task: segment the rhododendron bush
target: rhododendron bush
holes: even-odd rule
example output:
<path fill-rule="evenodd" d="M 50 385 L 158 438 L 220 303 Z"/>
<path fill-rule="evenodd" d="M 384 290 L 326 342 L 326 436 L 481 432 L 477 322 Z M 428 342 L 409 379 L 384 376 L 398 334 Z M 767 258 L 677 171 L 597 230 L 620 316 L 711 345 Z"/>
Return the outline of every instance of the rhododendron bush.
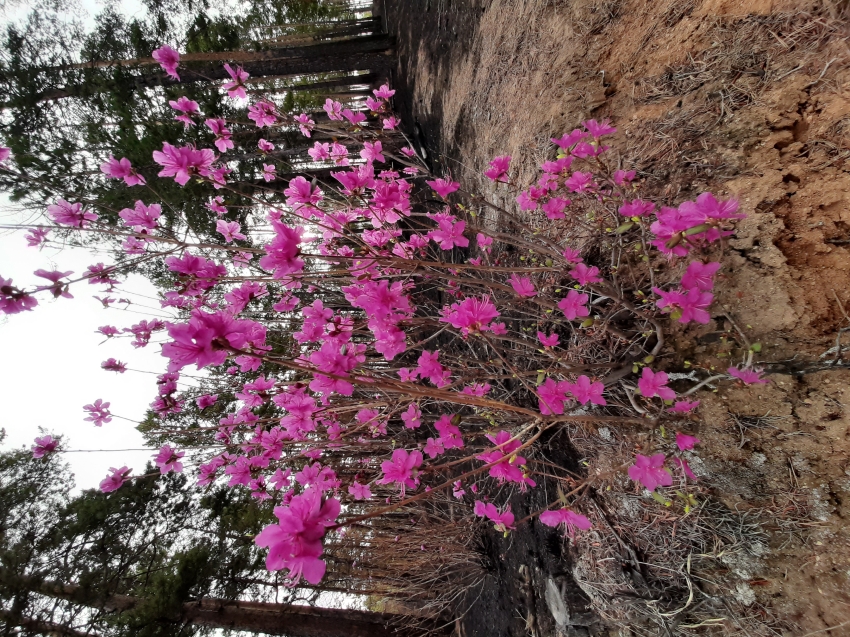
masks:
<path fill-rule="evenodd" d="M 150 347 L 155 334 L 167 363 L 150 407 L 160 422 L 147 432 L 162 444 L 154 459 L 160 473 L 193 471 L 200 489 L 218 481 L 246 490 L 273 509 L 277 520 L 255 539 L 267 552 L 267 568 L 282 571 L 290 584 L 318 584 L 325 574 L 324 542 L 366 541 L 354 531 L 402 509 L 409 513 L 432 498 L 451 498 L 466 505 L 466 517 L 486 519 L 505 535 L 521 523 L 510 509 L 510 497 L 538 487 L 535 444 L 545 432 L 573 423 L 688 430 L 687 414 L 699 404 L 688 398 L 708 382 L 764 383 L 750 356 L 738 366 L 677 392 L 656 362 L 665 347 L 665 334 L 681 324 L 709 322 L 725 238 L 733 233 L 738 204 L 707 193 L 669 208 L 644 199 L 635 172 L 621 168 L 607 141 L 617 130 L 607 121 L 590 120 L 553 141 L 552 152 L 533 185 L 517 185 L 509 156 L 495 157 L 483 175 L 517 203 L 501 208 L 443 174 L 432 174 L 401 132 L 390 107 L 394 91 L 384 85 L 360 107 L 327 100 L 327 120 L 280 112 L 271 97 L 248 102 L 244 121 L 206 120 L 191 99 L 170 101 L 177 121 L 210 129 L 209 148 L 165 144 L 151 156 L 156 172 L 130 165 L 117 149 L 103 160 L 103 178 L 120 179 L 138 195 L 136 206 L 119 211 L 122 226 L 107 225 L 88 203 L 62 199 L 45 205 L 48 222 L 29 228 L 26 240 L 35 248 L 56 237 L 99 238 L 115 252 L 114 263 L 95 263 L 84 273 L 38 270 L 45 284 L 28 290 L 0 277 L 0 310 L 20 321 L 46 297 L 70 297 L 73 290 L 91 285 L 110 294 L 133 267 L 158 261 L 170 284 L 159 302 L 173 317 L 99 329 L 105 338 L 131 337 L 134 347 Z M 592 525 L 571 498 L 592 481 L 615 484 L 625 476 L 651 492 L 695 479 L 684 456 L 700 441 L 680 430 L 673 445 L 663 439 L 611 474 L 590 476 L 538 514 L 541 522 L 574 536 Z M 299 176 L 276 188 L 275 146 L 263 138 L 256 153 L 268 188 L 260 197 L 228 183 L 229 138 L 245 127 L 297 129 L 314 144 L 310 152 L 317 166 L 335 166 L 330 183 Z M 213 183 L 220 194 L 207 203 L 220 241 L 197 240 L 186 227 L 161 224 L 166 202 L 157 197 L 156 180 Z M 108 397 L 86 396 L 81 418 L 96 426 L 114 426 Z M 134 477 L 131 468 L 111 468 L 100 488 L 109 493 Z M 235 221 L 227 200 L 237 195 L 255 202 L 247 223 Z M 228 67 L 232 79 L 222 87 L 233 99 L 244 99 L 245 71 Z M 153 55 L 170 74 L 178 74 L 179 54 L 166 46 Z M 36 439 L 33 455 L 46 458 L 62 448 L 49 436 Z M 127 364 L 110 358 L 102 368 L 123 374 Z M 180 376 L 204 372 L 187 390 Z"/>

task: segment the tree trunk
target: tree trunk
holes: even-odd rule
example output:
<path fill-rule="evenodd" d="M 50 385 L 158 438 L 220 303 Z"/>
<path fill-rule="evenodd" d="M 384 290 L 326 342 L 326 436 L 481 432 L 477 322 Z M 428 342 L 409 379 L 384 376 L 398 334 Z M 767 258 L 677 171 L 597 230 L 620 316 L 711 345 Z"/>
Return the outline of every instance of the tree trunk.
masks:
<path fill-rule="evenodd" d="M 78 630 L 55 623 L 22 616 L 15 616 L 15 614 L 0 608 L 0 621 L 6 624 L 10 627 L 14 627 L 18 626 L 28 631 L 52 637 L 98 637 L 95 633 L 78 631 Z"/>
<path fill-rule="evenodd" d="M 307 75 L 323 73 L 360 71 L 387 72 L 391 63 L 391 55 L 394 39 L 387 35 L 372 35 L 353 39 L 294 47 L 279 48 L 261 52 L 228 52 L 217 54 L 203 54 L 209 61 L 193 63 L 191 67 L 179 68 L 180 81 L 171 78 L 163 72 L 147 72 L 132 78 L 133 90 L 150 87 L 229 79 L 229 75 L 223 67 L 223 62 L 236 62 L 253 77 Z M 38 101 L 43 101 L 88 95 L 92 86 L 85 84 L 77 84 L 46 91 L 39 96 Z M 102 92 L 106 88 L 94 89 Z"/>

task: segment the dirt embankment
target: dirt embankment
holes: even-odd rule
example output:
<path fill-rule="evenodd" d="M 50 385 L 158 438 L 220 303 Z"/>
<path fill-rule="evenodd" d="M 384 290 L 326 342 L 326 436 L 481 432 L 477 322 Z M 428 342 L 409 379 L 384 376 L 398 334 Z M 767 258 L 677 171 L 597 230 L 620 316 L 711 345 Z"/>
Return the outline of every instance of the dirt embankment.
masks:
<path fill-rule="evenodd" d="M 717 533 L 715 548 L 709 547 L 712 581 L 727 582 L 743 623 L 706 617 L 701 628 L 684 627 L 673 617 L 661 620 L 664 630 L 737 634 L 841 635 L 850 633 L 850 371 L 811 371 L 835 357 L 839 330 L 850 327 L 850 80 L 846 3 L 822 1 L 734 0 L 386 0 L 387 27 L 398 38 L 398 106 L 431 160 L 509 206 L 516 206 L 504 190 L 495 192 L 480 174 L 492 157 L 509 153 L 520 182 L 530 183 L 540 162 L 553 154 L 548 138 L 571 130 L 584 119 L 610 117 L 620 130 L 613 141 L 625 167 L 637 169 L 646 194 L 673 205 L 707 190 L 740 198 L 743 220 L 725 258 L 711 325 L 672 333 L 665 369 L 686 372 L 689 365 L 722 368 L 739 361 L 742 343 L 760 343 L 758 358 L 774 372 L 770 384 L 703 392 L 695 426 L 703 442 L 694 461 L 705 495 L 754 526 Z M 597 611 L 615 622 L 629 614 L 616 606 L 617 594 L 594 589 L 605 583 L 580 570 L 607 558 L 590 542 L 575 547 L 573 569 Z M 642 437 L 619 432 L 571 431 L 577 446 L 609 445 L 631 453 Z M 629 515 L 600 531 L 597 543 L 638 523 L 652 524 L 658 515 L 636 496 Z M 675 513 L 661 521 L 676 533 Z M 659 634 L 633 627 L 635 634 Z"/>

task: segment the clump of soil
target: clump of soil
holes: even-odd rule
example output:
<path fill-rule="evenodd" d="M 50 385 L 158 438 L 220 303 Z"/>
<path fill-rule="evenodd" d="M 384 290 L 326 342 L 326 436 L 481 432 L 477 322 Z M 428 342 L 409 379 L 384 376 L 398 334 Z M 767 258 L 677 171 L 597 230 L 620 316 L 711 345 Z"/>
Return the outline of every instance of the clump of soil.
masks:
<path fill-rule="evenodd" d="M 697 329 L 671 329 L 668 353 L 658 364 L 669 371 L 724 369 L 741 361 L 749 345 L 758 344 L 756 359 L 771 372 L 769 385 L 708 387 L 697 396 L 703 403 L 688 427 L 703 440 L 692 460 L 704 508 L 687 516 L 677 504 L 666 509 L 623 481 L 617 487 L 629 496 L 604 496 L 592 505 L 594 532 L 561 554 L 533 528 L 516 534 L 511 550 L 533 554 L 527 575 L 545 634 L 591 634 L 599 624 L 555 626 L 545 581 L 561 568 L 582 586 L 570 603 L 588 607 L 620 629 L 636 616 L 649 622 L 630 625 L 635 634 L 848 634 L 850 625 L 850 425 L 850 373 L 846 368 L 850 306 L 850 100 L 847 8 L 841 2 L 809 0 L 386 0 L 382 8 L 389 31 L 398 39 L 397 106 L 435 169 L 450 171 L 504 206 L 517 207 L 507 190 L 494 188 L 481 174 L 493 156 L 509 154 L 519 183 L 531 183 L 540 162 L 553 154 L 549 138 L 574 129 L 583 119 L 610 117 L 619 130 L 612 142 L 625 168 L 636 169 L 646 195 L 671 206 L 706 191 L 739 197 L 745 215 L 727 249 L 710 325 Z M 492 537 L 494 585 L 484 589 L 463 624 L 468 635 L 525 634 L 526 596 L 517 563 L 505 563 Z M 568 433 L 593 472 L 625 459 L 657 432 L 575 430 Z M 651 584 L 665 576 L 650 569 L 657 558 L 687 609 L 675 614 L 653 612 L 653 596 L 668 594 Z M 702 554 L 687 554 L 682 532 L 694 533 Z M 689 587 L 704 587 L 689 599 Z"/>

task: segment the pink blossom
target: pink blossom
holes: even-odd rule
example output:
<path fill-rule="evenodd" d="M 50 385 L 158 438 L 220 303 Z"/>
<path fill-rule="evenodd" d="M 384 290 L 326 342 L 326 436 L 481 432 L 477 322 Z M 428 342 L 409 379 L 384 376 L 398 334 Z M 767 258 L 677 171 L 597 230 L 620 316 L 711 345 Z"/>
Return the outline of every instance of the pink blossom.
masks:
<path fill-rule="evenodd" d="M 157 454 L 154 454 L 154 462 L 159 468 L 162 475 L 172 471 L 175 473 L 181 473 L 183 469 L 183 465 L 179 460 L 184 457 L 185 452 L 178 452 L 170 447 L 170 445 L 166 444 L 160 448 Z"/>
<path fill-rule="evenodd" d="M 474 383 L 474 384 L 465 386 L 461 391 L 462 394 L 481 397 L 487 394 L 491 388 L 491 385 L 488 383 Z"/>
<path fill-rule="evenodd" d="M 457 499 L 462 499 L 466 492 L 462 487 L 461 479 L 453 482 L 452 486 L 453 488 L 453 496 Z"/>
<path fill-rule="evenodd" d="M 172 372 L 177 371 L 190 364 L 195 363 L 198 369 L 211 365 L 221 365 L 230 354 L 229 347 L 240 349 L 245 347 L 250 341 L 265 340 L 265 329 L 253 321 L 236 319 L 226 312 L 220 312 L 212 314 L 198 310 L 193 310 L 188 323 L 168 324 L 168 334 L 174 340 L 162 346 L 162 355 L 170 359 L 168 369 Z"/>
<path fill-rule="evenodd" d="M 430 457 L 428 458 L 433 458 L 444 453 L 445 451 L 441 440 L 428 437 L 423 451 Z"/>
<path fill-rule="evenodd" d="M 520 484 L 520 489 L 525 490 L 526 486 L 536 487 L 536 482 L 524 474 L 523 468 L 526 464 L 526 459 L 515 452 L 523 445 L 519 440 L 511 440 L 512 436 L 509 431 L 499 431 L 494 435 L 488 433 L 485 437 L 498 447 L 475 457 L 489 464 L 496 462 L 499 463 L 489 468 L 489 475 L 501 483 L 512 482 Z"/>
<path fill-rule="evenodd" d="M 203 410 L 213 405 L 217 402 L 218 398 L 218 394 L 214 394 L 210 395 L 203 395 L 195 399 L 197 406 L 199 410 Z"/>
<path fill-rule="evenodd" d="M 295 117 L 295 121 L 299 124 L 299 128 L 302 134 L 307 138 L 311 137 L 311 132 L 315 126 L 315 121 L 310 118 L 305 114 L 303 113 Z"/>
<path fill-rule="evenodd" d="M 176 117 L 175 120 L 183 122 L 185 127 L 187 128 L 195 125 L 191 115 L 201 115 L 198 103 L 184 96 L 180 96 L 176 101 L 172 100 L 168 101 L 170 106 L 182 114 Z"/>
<path fill-rule="evenodd" d="M 43 228 L 31 228 L 25 236 L 28 247 L 37 247 L 46 241 L 46 238 L 50 231 L 49 229 Z"/>
<path fill-rule="evenodd" d="M 176 182 L 182 186 L 186 184 L 193 175 L 208 177 L 212 175 L 212 164 L 216 158 L 214 152 L 209 149 L 198 150 L 191 146 L 175 147 L 164 141 L 162 151 L 153 151 L 153 159 L 164 168 L 157 175 L 163 177 L 173 176 Z"/>
<path fill-rule="evenodd" d="M 278 524 L 266 526 L 255 539 L 256 545 L 270 549 L 266 561 L 266 568 L 271 571 L 287 568 L 289 572 L 287 577 L 289 586 L 296 586 L 301 577 L 311 584 L 319 584 L 326 570 L 325 562 L 319 559 L 323 551 L 322 542 L 327 527 L 332 525 L 340 511 L 340 502 L 332 497 L 323 502 L 321 491 L 310 487 L 300 495 L 293 497 L 288 507 L 284 506 L 276 507 L 274 512 L 279 520 Z"/>
<path fill-rule="evenodd" d="M 103 326 L 99 327 L 97 331 L 108 338 L 109 338 L 121 332 L 113 326 L 107 326 Z"/>
<path fill-rule="evenodd" d="M 548 336 L 544 333 L 538 330 L 537 335 L 538 339 L 544 347 L 554 347 L 558 345 L 559 339 L 558 334 L 554 333 Z"/>
<path fill-rule="evenodd" d="M 464 447 L 463 439 L 459 428 L 453 424 L 453 417 L 443 414 L 433 425 L 440 435 L 439 440 L 445 449 L 460 448 Z"/>
<path fill-rule="evenodd" d="M 614 173 L 612 178 L 615 184 L 615 185 L 622 186 L 627 183 L 633 181 L 636 175 L 636 171 L 633 170 L 629 171 L 622 170 L 618 170 Z"/>
<path fill-rule="evenodd" d="M 684 413 L 689 412 L 698 407 L 701 401 L 694 401 L 680 400 L 675 403 L 668 411 L 676 413 Z"/>
<path fill-rule="evenodd" d="M 246 99 L 247 96 L 245 90 L 244 83 L 250 75 L 241 68 L 243 67 L 238 67 L 234 70 L 229 64 L 225 63 L 223 66 L 232 79 L 224 83 L 223 87 L 227 92 L 229 97 L 236 98 Z"/>
<path fill-rule="evenodd" d="M 531 297 L 536 296 L 537 292 L 530 278 L 526 277 L 520 277 L 515 273 L 508 279 L 516 294 L 523 297 Z"/>
<path fill-rule="evenodd" d="M 56 452 L 60 442 L 58 439 L 54 439 L 51 435 L 40 437 L 36 437 L 34 441 L 36 443 L 32 447 L 32 457 L 35 459 L 39 459 L 44 457 L 49 454 Z"/>
<path fill-rule="evenodd" d="M 542 205 L 542 209 L 548 219 L 552 220 L 561 219 L 565 217 L 564 209 L 572 202 L 568 199 L 564 199 L 559 197 L 552 197 Z"/>
<path fill-rule="evenodd" d="M 143 201 L 137 200 L 133 209 L 125 208 L 120 211 L 119 215 L 124 221 L 126 225 L 132 227 L 137 230 L 146 229 L 152 230 L 157 228 L 158 224 L 158 220 L 161 216 L 161 206 L 158 204 L 145 205 Z"/>
<path fill-rule="evenodd" d="M 580 193 L 590 191 L 596 188 L 593 180 L 593 174 L 590 172 L 584 172 L 576 171 L 565 181 L 564 186 L 573 192 Z"/>
<path fill-rule="evenodd" d="M 360 152 L 360 156 L 367 161 L 384 162 L 385 158 L 382 152 L 382 143 L 379 141 L 372 143 L 368 142 L 364 142 L 364 147 Z"/>
<path fill-rule="evenodd" d="M 103 284 L 106 285 L 113 285 L 119 282 L 119 281 L 111 276 L 115 270 L 115 266 L 107 266 L 100 262 L 96 264 L 90 265 L 83 274 L 83 278 L 87 278 L 90 284 L 95 285 Z"/>
<path fill-rule="evenodd" d="M 713 294 L 702 291 L 698 288 L 693 288 L 684 293 L 676 291 L 665 292 L 658 288 L 652 290 L 661 297 L 656 303 L 659 308 L 669 307 L 673 308 L 672 318 L 678 318 L 679 323 L 687 323 L 693 321 L 702 324 L 708 324 L 710 320 L 710 315 L 707 309 L 713 301 Z"/>
<path fill-rule="evenodd" d="M 629 201 L 620 206 L 619 211 L 620 215 L 628 217 L 641 217 L 652 213 L 655 209 L 655 204 L 638 199 L 637 200 Z"/>
<path fill-rule="evenodd" d="M 508 180 L 507 172 L 509 168 L 511 157 L 509 156 L 499 156 L 490 161 L 490 168 L 484 172 L 484 175 L 494 182 L 507 182 Z"/>
<path fill-rule="evenodd" d="M 504 510 L 501 514 L 494 504 L 476 501 L 474 505 L 474 512 L 477 517 L 486 517 L 492 521 L 497 531 L 507 534 L 508 530 L 515 528 L 514 523 L 515 517 L 508 507 Z"/>
<path fill-rule="evenodd" d="M 481 233 L 477 233 L 476 237 L 476 241 L 479 247 L 489 251 L 489 248 L 493 242 L 493 238 L 485 235 Z"/>
<path fill-rule="evenodd" d="M 65 298 L 73 298 L 68 289 L 68 284 L 60 282 L 60 279 L 67 277 L 73 273 L 73 271 L 47 271 L 43 269 L 39 269 L 33 272 L 37 276 L 51 281 L 54 284 L 47 288 L 56 299 L 61 296 Z M 38 290 L 45 290 L 43 287 Z"/>
<path fill-rule="evenodd" d="M 675 391 L 666 386 L 668 379 L 667 374 L 662 371 L 655 373 L 647 367 L 643 367 L 641 378 L 638 381 L 638 387 L 641 394 L 646 398 L 651 398 L 657 396 L 664 400 L 675 400 L 676 395 Z"/>
<path fill-rule="evenodd" d="M 416 450 L 409 452 L 403 449 L 397 449 L 393 452 L 391 460 L 382 462 L 381 466 L 384 476 L 377 481 L 378 484 L 387 484 L 398 483 L 400 487 L 400 494 L 403 499 L 405 496 L 406 488 L 416 488 L 419 484 L 417 467 L 421 466 L 423 459 L 422 454 Z"/>
<path fill-rule="evenodd" d="M 726 370 L 730 375 L 742 381 L 745 385 L 758 384 L 764 384 L 769 382 L 769 379 L 760 377 L 762 372 L 761 368 L 747 368 L 741 369 L 737 367 L 731 367 Z"/>
<path fill-rule="evenodd" d="M 520 210 L 527 211 L 532 210 L 536 210 L 538 206 L 538 198 L 532 196 L 531 191 L 523 191 L 515 198 L 520 207 Z"/>
<path fill-rule="evenodd" d="M 412 148 L 408 146 L 409 147 L 405 147 L 401 148 L 400 152 L 404 155 L 411 158 L 416 156 L 416 151 Z"/>
<path fill-rule="evenodd" d="M 261 258 L 259 263 L 262 268 L 273 271 L 273 277 L 279 279 L 285 276 L 302 270 L 304 266 L 304 261 L 298 257 L 300 250 L 299 246 L 303 232 L 301 227 L 291 228 L 277 221 L 272 221 L 272 226 L 276 234 L 272 241 L 264 247 L 266 255 Z"/>
<path fill-rule="evenodd" d="M 578 317 L 586 317 L 590 314 L 587 305 L 589 297 L 587 294 L 581 293 L 575 290 L 569 290 L 566 297 L 558 302 L 558 307 L 564 314 L 568 320 L 574 320 Z"/>
<path fill-rule="evenodd" d="M 693 261 L 688 264 L 686 272 L 683 276 L 681 281 L 682 287 L 686 290 L 690 290 L 694 288 L 704 291 L 711 290 L 714 285 L 714 276 L 721 266 L 721 262 L 704 263 L 700 261 Z"/>
<path fill-rule="evenodd" d="M 602 396 L 604 389 L 604 384 L 601 382 L 591 382 L 590 378 L 585 375 L 581 375 L 577 377 L 576 382 L 569 387 L 569 391 L 578 402 L 583 405 L 589 402 L 598 405 L 607 405 L 606 401 Z"/>
<path fill-rule="evenodd" d="M 427 184 L 440 196 L 444 199 L 450 194 L 458 190 L 460 186 L 460 184 L 447 178 L 439 178 L 435 180 L 426 181 Z"/>
<path fill-rule="evenodd" d="M 606 118 L 602 122 L 598 122 L 593 118 L 582 123 L 589 133 L 596 139 L 598 139 L 603 136 L 610 135 L 616 132 L 616 128 L 610 126 L 610 120 Z"/>
<path fill-rule="evenodd" d="M 487 297 L 468 297 L 462 301 L 441 309 L 441 322 L 446 322 L 462 332 L 465 337 L 469 334 L 488 330 L 490 322 L 501 315 Z"/>
<path fill-rule="evenodd" d="M 119 373 L 124 373 L 126 370 L 126 364 L 113 358 L 110 358 L 105 361 L 101 363 L 101 368 L 108 371 L 113 371 Z"/>
<path fill-rule="evenodd" d="M 11 153 L 11 149 L 8 147 L 4 147 L 0 146 L 0 163 L 4 162 L 10 157 Z"/>
<path fill-rule="evenodd" d="M 416 429 L 420 427 L 422 423 L 422 418 L 421 411 L 418 405 L 414 403 L 411 403 L 406 411 L 401 414 L 401 418 L 404 423 L 405 428 L 410 429 Z"/>
<path fill-rule="evenodd" d="M 342 116 L 350 122 L 354 127 L 365 121 L 367 118 L 366 114 L 360 111 L 353 111 L 347 108 L 341 112 Z"/>
<path fill-rule="evenodd" d="M 110 402 L 105 402 L 101 399 L 97 399 L 93 404 L 84 405 L 83 409 L 89 413 L 88 417 L 84 418 L 84 421 L 92 422 L 96 426 L 100 427 L 102 424 L 112 422 L 112 417 L 110 412 L 108 409 L 110 405 Z"/>
<path fill-rule="evenodd" d="M 578 281 L 580 285 L 584 286 L 593 283 L 598 283 L 603 280 L 599 277 L 599 269 L 594 266 L 588 267 L 583 263 L 578 263 L 573 270 L 569 271 L 570 276 L 571 276 Z"/>
<path fill-rule="evenodd" d="M 308 149 L 308 153 L 313 160 L 318 162 L 330 159 L 329 143 L 322 143 L 317 141 L 312 148 Z"/>
<path fill-rule="evenodd" d="M 119 468 L 110 467 L 109 472 L 110 472 L 105 479 L 100 482 L 99 487 L 103 493 L 109 493 L 115 491 L 120 488 L 123 484 L 129 480 L 129 474 L 133 470 L 124 465 L 123 467 Z"/>
<path fill-rule="evenodd" d="M 564 413 L 564 404 L 567 399 L 567 395 L 572 385 L 565 381 L 556 382 L 553 378 L 547 378 L 544 383 L 537 388 L 537 392 L 539 404 L 539 409 L 542 415 L 559 415 Z"/>
<path fill-rule="evenodd" d="M 551 138 L 552 142 L 561 148 L 566 150 L 575 144 L 580 140 L 588 136 L 589 134 L 578 129 L 574 129 L 571 133 L 565 134 L 560 138 Z"/>
<path fill-rule="evenodd" d="M 683 451 L 688 450 L 692 450 L 696 444 L 700 444 L 700 440 L 696 437 L 676 432 L 676 443 L 679 449 Z"/>
<path fill-rule="evenodd" d="M 248 107 L 248 118 L 252 120 L 259 129 L 267 126 L 271 127 L 276 123 L 278 118 L 276 108 L 274 104 L 266 101 L 260 101 Z"/>
<path fill-rule="evenodd" d="M 58 224 L 78 228 L 87 228 L 90 221 L 94 221 L 98 219 L 98 215 L 94 213 L 82 209 L 82 203 L 78 203 L 72 204 L 63 199 L 59 199 L 56 203 L 47 207 L 48 215 Z"/>
<path fill-rule="evenodd" d="M 399 125 L 401 124 L 401 120 L 393 116 L 382 119 L 382 130 L 396 130 Z"/>
<path fill-rule="evenodd" d="M 364 485 L 359 483 L 355 481 L 353 484 L 348 487 L 348 492 L 353 496 L 355 500 L 366 500 L 371 498 L 372 496 L 371 490 L 370 490 L 368 485 Z"/>
<path fill-rule="evenodd" d="M 223 153 L 230 149 L 234 149 L 234 144 L 231 138 L 232 132 L 226 126 L 225 120 L 218 118 L 210 118 L 205 120 L 205 124 L 216 136 L 214 143 L 219 152 Z"/>
<path fill-rule="evenodd" d="M 374 89 L 373 93 L 377 98 L 382 99 L 390 99 L 394 95 L 396 91 L 389 89 L 389 85 L 385 83 L 378 89 Z"/>
<path fill-rule="evenodd" d="M 561 510 L 546 511 L 541 514 L 539 520 L 545 525 L 556 528 L 560 525 L 564 524 L 565 533 L 573 539 L 576 529 L 585 530 L 591 529 L 592 525 L 586 516 L 574 512 L 568 509 L 559 509 Z"/>
<path fill-rule="evenodd" d="M 327 114 L 329 119 L 337 121 L 342 121 L 342 104 L 329 98 L 327 98 L 323 108 Z"/>
<path fill-rule="evenodd" d="M 639 454 L 636 455 L 635 464 L 628 468 L 628 476 L 634 481 L 639 482 L 650 491 L 654 491 L 659 486 L 670 486 L 672 483 L 672 476 L 663 466 L 666 458 L 662 452 L 649 457 Z"/>
<path fill-rule="evenodd" d="M 111 154 L 109 160 L 105 163 L 101 164 L 100 168 L 102 172 L 112 178 L 124 180 L 127 186 L 132 186 L 146 183 L 144 177 L 138 174 L 133 168 L 129 160 L 125 158 L 118 160 L 114 158 Z"/>
<path fill-rule="evenodd" d="M 153 59 L 159 63 L 169 76 L 178 81 L 180 80 L 179 76 L 176 71 L 179 61 L 179 53 L 168 45 L 164 45 L 164 46 L 153 51 L 152 54 Z"/>
<path fill-rule="evenodd" d="M 449 250 L 455 247 L 467 247 L 469 243 L 468 239 L 462 235 L 466 224 L 466 222 L 442 218 L 438 220 L 438 228 L 429 232 L 428 237 L 438 243 L 441 249 L 445 250 Z"/>
<path fill-rule="evenodd" d="M 566 261 L 576 264 L 582 263 L 583 259 L 580 255 L 580 250 L 575 249 L 568 247 L 564 249 L 562 254 Z"/>
<path fill-rule="evenodd" d="M 343 172 L 332 172 L 331 176 L 335 178 L 342 185 L 344 195 L 351 196 L 361 194 L 368 188 L 375 188 L 374 167 L 370 162 L 362 165 L 355 169 Z"/>

